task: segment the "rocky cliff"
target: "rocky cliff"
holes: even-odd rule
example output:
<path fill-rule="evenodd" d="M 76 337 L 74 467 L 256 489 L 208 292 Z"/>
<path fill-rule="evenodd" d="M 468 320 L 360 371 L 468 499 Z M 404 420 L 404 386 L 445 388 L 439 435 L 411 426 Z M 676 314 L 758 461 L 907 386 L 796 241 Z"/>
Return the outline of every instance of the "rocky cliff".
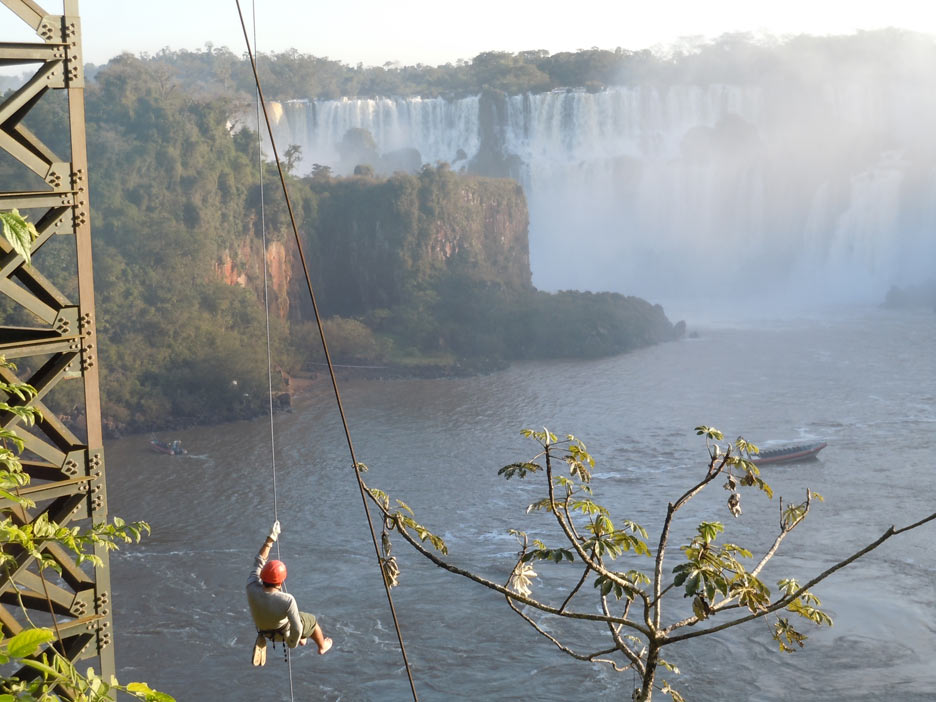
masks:
<path fill-rule="evenodd" d="M 516 182 L 500 179 L 460 176 L 442 167 L 425 169 L 418 175 L 397 174 L 391 177 L 310 178 L 293 184 L 304 205 L 299 211 L 300 231 L 321 311 L 326 315 L 358 316 L 402 303 L 415 289 L 456 275 L 480 282 L 493 282 L 517 289 L 531 289 L 528 237 L 528 214 L 523 192 Z M 268 290 L 271 309 L 280 318 L 297 320 L 312 319 L 304 275 L 291 231 L 274 215 L 273 230 L 267 233 Z M 220 252 L 214 273 L 226 284 L 252 288 L 262 296 L 263 273 L 259 266 L 261 245 L 258 221 L 254 222 L 251 236 Z"/>

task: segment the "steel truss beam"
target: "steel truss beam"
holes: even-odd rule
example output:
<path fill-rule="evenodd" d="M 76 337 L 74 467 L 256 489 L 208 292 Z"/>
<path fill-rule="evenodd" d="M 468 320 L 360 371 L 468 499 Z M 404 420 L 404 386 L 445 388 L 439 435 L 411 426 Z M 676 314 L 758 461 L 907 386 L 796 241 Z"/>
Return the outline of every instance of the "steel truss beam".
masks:
<path fill-rule="evenodd" d="M 62 525 L 87 525 L 107 521 L 107 508 L 100 404 L 88 198 L 84 106 L 84 86 L 78 0 L 63 0 L 63 14 L 50 14 L 34 0 L 0 0 L 3 26 L 9 25 L 10 12 L 36 32 L 37 43 L 0 43 L 0 66 L 20 66 L 35 73 L 18 89 L 0 100 L 0 148 L 27 172 L 37 175 L 48 187 L 41 191 L 0 191 L 0 210 L 26 210 L 40 233 L 33 245 L 30 266 L 0 238 L 0 302 L 20 320 L 0 318 L 0 356 L 17 361 L 18 370 L 0 368 L 0 378 L 9 383 L 28 383 L 37 389 L 37 395 L 25 402 L 16 397 L 2 398 L 9 404 L 26 404 L 40 410 L 43 418 L 27 429 L 11 413 L 0 414 L 0 426 L 15 430 L 26 444 L 22 463 L 32 482 L 19 492 L 35 505 L 27 508 L 0 499 L 1 515 L 23 526 L 43 516 Z M 108 552 L 102 547 L 95 550 L 102 564 L 91 569 L 79 565 L 67 550 L 46 541 L 39 550 L 59 564 L 62 575 L 46 572 L 41 577 L 33 556 L 8 544 L 7 552 L 15 558 L 15 567 L 0 576 L 0 629 L 4 638 L 17 634 L 30 621 L 56 628 L 62 638 L 53 645 L 70 659 L 97 658 L 100 674 L 107 680 L 115 673 Z M 69 136 L 70 155 L 58 155 L 27 127 L 28 114 L 50 90 L 64 90 L 68 101 L 68 121 L 58 127 Z M 73 239 L 77 279 L 77 300 L 71 300 L 41 274 L 42 248 L 55 235 Z M 80 382 L 83 390 L 83 438 L 77 436 L 56 413 L 53 390 L 62 382 Z M 70 698 L 69 690 L 58 690 L 63 697 Z"/>

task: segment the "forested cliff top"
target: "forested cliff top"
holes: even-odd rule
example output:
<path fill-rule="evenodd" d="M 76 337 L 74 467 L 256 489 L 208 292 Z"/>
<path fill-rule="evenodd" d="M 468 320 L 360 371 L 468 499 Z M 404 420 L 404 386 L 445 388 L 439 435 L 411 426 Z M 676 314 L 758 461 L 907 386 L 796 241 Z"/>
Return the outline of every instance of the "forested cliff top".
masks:
<path fill-rule="evenodd" d="M 904 30 L 888 29 L 838 36 L 753 37 L 746 34 L 730 34 L 713 41 L 687 41 L 662 51 L 593 48 L 552 54 L 544 50 L 484 52 L 468 60 L 438 66 L 386 64 L 382 66 L 347 65 L 342 62 L 293 50 L 258 54 L 258 68 L 267 99 L 364 97 L 383 96 L 462 97 L 489 88 L 512 94 L 570 88 L 597 90 L 610 85 L 671 84 L 745 84 L 773 80 L 814 83 L 820 76 L 831 83 L 851 75 L 880 75 L 925 71 L 936 59 L 936 38 Z M 165 50 L 142 59 L 157 76 L 193 94 L 253 96 L 254 92 L 252 70 L 241 49 L 207 45 L 203 51 Z M 97 67 L 89 66 L 89 75 L 94 75 Z"/>

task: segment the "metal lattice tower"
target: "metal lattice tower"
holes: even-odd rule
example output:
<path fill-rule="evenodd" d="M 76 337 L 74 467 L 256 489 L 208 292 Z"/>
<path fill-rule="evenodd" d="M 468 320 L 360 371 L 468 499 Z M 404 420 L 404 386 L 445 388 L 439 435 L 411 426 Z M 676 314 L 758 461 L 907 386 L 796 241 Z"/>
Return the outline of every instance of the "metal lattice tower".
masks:
<path fill-rule="evenodd" d="M 0 0 L 9 11 L 0 8 L 0 42 L 17 17 L 38 35 L 35 43 L 0 43 L 0 66 L 20 66 L 36 72 L 18 89 L 0 102 L 0 150 L 25 174 L 20 182 L 44 183 L 44 189 L 0 192 L 0 210 L 20 209 L 35 224 L 40 236 L 33 244 L 30 266 L 0 238 L 0 354 L 17 363 L 17 370 L 0 369 L 6 382 L 29 382 L 39 393 L 28 402 L 42 412 L 42 420 L 27 428 L 8 414 L 0 416 L 2 426 L 14 429 L 26 444 L 22 463 L 32 482 L 20 492 L 36 504 L 28 509 L 0 502 L 0 506 L 19 524 L 33 522 L 42 514 L 62 525 L 74 526 L 107 521 L 107 510 L 95 325 L 84 108 L 84 79 L 77 0 L 64 0 L 64 15 L 49 14 L 33 0 Z M 38 626 L 56 626 L 62 640 L 53 644 L 71 660 L 98 657 L 99 671 L 106 681 L 115 671 L 108 553 L 102 548 L 95 549 L 103 564 L 94 568 L 79 566 L 67 550 L 47 542 L 41 548 L 61 565 L 61 577 L 48 569 L 42 578 L 33 559 L 25 552 L 18 554 L 16 572 L 0 574 L 0 627 L 4 636 L 12 636 L 26 626 L 26 616 Z M 53 126 L 71 153 L 56 154 L 28 128 L 23 120 L 48 91 L 63 91 L 67 99 L 67 120 Z M 43 262 L 42 246 L 66 236 L 77 268 L 77 301 L 71 300 L 40 272 Z M 85 438 L 78 437 L 56 413 L 53 391 L 61 383 L 80 383 L 83 390 L 75 416 L 83 414 Z M 19 325 L 7 325 L 12 320 L 29 320 Z M 11 396 L 9 404 L 21 401 Z"/>

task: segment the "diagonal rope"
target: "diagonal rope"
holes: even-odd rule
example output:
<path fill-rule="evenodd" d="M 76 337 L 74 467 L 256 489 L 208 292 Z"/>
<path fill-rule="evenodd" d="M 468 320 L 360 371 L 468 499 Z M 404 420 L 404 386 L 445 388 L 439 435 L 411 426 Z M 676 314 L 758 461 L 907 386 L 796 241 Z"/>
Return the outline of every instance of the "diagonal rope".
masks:
<path fill-rule="evenodd" d="M 271 469 L 272 478 L 273 508 L 274 521 L 278 521 L 278 503 L 276 473 L 276 447 L 274 425 L 273 385 L 272 374 L 272 346 L 271 342 L 266 229 L 265 222 L 265 205 L 263 171 L 262 142 L 259 128 L 257 134 L 258 156 L 258 170 L 260 205 L 260 225 L 262 245 L 263 293 L 264 301 L 268 388 Z M 284 641 L 284 648 L 289 680 L 290 700 L 294 702 L 294 684 L 291 658 L 288 647 Z M 256 0 L 252 0 L 252 16 L 253 46 L 257 46 Z M 256 104 L 257 124 L 260 125 L 261 97 L 258 89 L 256 96 Z M 281 559 L 280 544 L 278 538 L 275 543 L 277 559 Z M 286 591 L 285 582 L 282 587 Z"/>
<path fill-rule="evenodd" d="M 235 0 L 261 106 L 291 224 L 313 309 L 333 389 L 362 503 L 369 528 L 377 561 L 392 617 L 414 702 L 419 702 L 414 681 L 392 595 L 381 565 L 380 549 L 367 502 L 367 497 L 355 453 L 333 365 L 325 337 L 324 330 L 309 272 L 304 250 L 292 206 L 281 161 L 277 149 L 270 120 L 265 101 L 254 55 L 241 8 L 240 0 Z"/>

